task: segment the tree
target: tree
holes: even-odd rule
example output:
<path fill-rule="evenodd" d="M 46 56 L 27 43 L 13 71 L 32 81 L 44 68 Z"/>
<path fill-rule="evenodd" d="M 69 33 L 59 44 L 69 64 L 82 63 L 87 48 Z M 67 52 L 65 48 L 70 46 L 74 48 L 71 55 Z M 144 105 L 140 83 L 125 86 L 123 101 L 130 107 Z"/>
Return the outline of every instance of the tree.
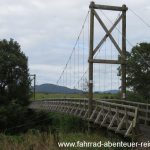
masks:
<path fill-rule="evenodd" d="M 127 56 L 127 87 L 136 94 L 137 94 L 143 97 L 145 100 L 150 98 L 150 43 L 140 43 L 133 47 L 130 53 L 128 51 Z"/>
<path fill-rule="evenodd" d="M 30 88 L 30 82 L 28 66 L 28 60 L 24 53 L 21 50 L 20 46 L 17 42 L 12 39 L 8 41 L 4 39 L 0 41 L 0 130 L 4 130 L 13 126 L 15 126 L 20 123 L 24 123 L 24 118 L 27 118 L 29 112 L 26 106 L 29 104 Z"/>
<path fill-rule="evenodd" d="M 30 95 L 30 82 L 28 64 L 28 60 L 24 53 L 21 50 L 20 46 L 17 42 L 12 39 L 8 41 L 4 39 L 0 41 L 0 132 L 5 131 L 5 133 L 11 133 L 15 134 L 18 132 L 24 132 L 28 130 L 29 129 L 45 127 L 48 129 L 48 125 L 52 122 L 49 118 L 48 114 L 41 112 L 34 112 L 33 110 L 29 110 L 28 107 Z"/>
<path fill-rule="evenodd" d="M 10 103 L 13 101 L 22 105 L 28 104 L 29 97 L 30 93 L 30 82 L 28 70 L 28 60 L 24 53 L 22 52 L 21 51 L 20 45 L 15 41 L 12 39 L 9 40 L 11 41 L 8 41 L 4 39 L 0 41 L 0 101 L 3 103 Z"/>

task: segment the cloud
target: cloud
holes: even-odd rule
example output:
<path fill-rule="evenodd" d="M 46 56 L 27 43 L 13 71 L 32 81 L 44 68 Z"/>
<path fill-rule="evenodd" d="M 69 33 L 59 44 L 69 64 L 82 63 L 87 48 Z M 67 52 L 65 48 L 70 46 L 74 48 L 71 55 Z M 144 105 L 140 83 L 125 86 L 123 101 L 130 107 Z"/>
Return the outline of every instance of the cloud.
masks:
<path fill-rule="evenodd" d="M 39 84 L 46 82 L 52 83 L 56 83 L 72 50 L 82 25 L 84 17 L 87 13 L 90 2 L 90 0 L 60 0 L 19 0 L 2 0 L 0 3 L 0 39 L 7 38 L 5 39 L 13 38 L 19 42 L 24 52 L 29 58 L 30 74 L 37 73 L 37 80 Z M 137 18 L 129 10 L 127 13 L 127 37 L 131 43 L 135 44 L 140 41 L 148 41 L 150 33 L 147 27 Z M 122 0 L 118 1 L 114 0 L 102 0 L 100 4 L 113 5 L 119 5 L 125 4 L 139 15 L 150 24 L 149 13 L 150 15 L 150 4 L 149 0 L 143 0 L 139 1 L 133 0 Z M 95 40 L 97 44 L 105 32 L 100 28 L 97 22 L 96 29 L 96 34 Z M 84 31 L 85 36 L 84 47 L 85 51 L 86 59 L 84 63 L 87 63 L 88 53 L 88 35 L 87 30 Z M 80 58 L 82 62 L 82 54 L 83 37 L 81 37 L 80 42 Z M 113 14 L 115 13 L 104 12 L 113 20 L 119 13 Z M 107 20 L 107 24 L 110 28 L 111 25 L 108 20 L 101 14 L 102 18 L 105 18 L 105 22 Z M 117 39 L 118 32 L 117 34 L 116 30 L 114 36 Z M 109 41 L 106 47 L 110 47 Z M 96 0 L 95 3 L 100 3 L 100 1 Z M 86 30 L 89 27 L 86 23 Z M 83 64 L 81 62 L 80 64 L 81 69 Z M 132 48 L 128 44 L 127 47 Z"/>

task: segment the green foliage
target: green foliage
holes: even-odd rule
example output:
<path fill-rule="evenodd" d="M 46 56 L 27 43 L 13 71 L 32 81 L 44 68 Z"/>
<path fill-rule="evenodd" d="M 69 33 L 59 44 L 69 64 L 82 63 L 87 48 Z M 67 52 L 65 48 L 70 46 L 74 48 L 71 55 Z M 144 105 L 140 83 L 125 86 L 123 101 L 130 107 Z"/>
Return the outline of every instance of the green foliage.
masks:
<path fill-rule="evenodd" d="M 127 91 L 127 97 L 129 101 L 141 102 L 144 103 L 149 103 L 148 99 L 146 99 L 141 95 L 137 93 L 135 93 L 132 91 Z"/>
<path fill-rule="evenodd" d="M 72 132 L 78 132 L 85 131 L 87 128 L 88 130 L 87 123 L 79 118 L 71 116 L 65 115 L 66 114 L 53 113 L 49 113 L 49 118 L 51 118 L 51 122 L 52 120 L 50 127 L 49 127 L 52 133 L 59 132 L 67 133 Z"/>
<path fill-rule="evenodd" d="M 130 52 L 127 56 L 127 86 L 132 89 L 135 93 L 137 93 L 142 96 L 146 99 L 150 98 L 150 43 L 141 43 L 132 48 L 131 54 Z"/>
<path fill-rule="evenodd" d="M 30 81 L 28 71 L 28 66 L 27 62 L 28 60 L 24 53 L 21 50 L 20 46 L 17 42 L 12 39 L 9 40 L 11 41 L 4 40 L 0 41 L 0 102 L 1 104 L 18 103 L 22 105 L 27 105 L 30 94 L 30 90 L 29 89 L 30 85 Z"/>
<path fill-rule="evenodd" d="M 131 53 L 127 52 L 127 66 L 126 70 L 127 74 L 127 86 L 129 90 L 133 92 L 136 96 L 137 97 L 141 98 L 146 100 L 150 98 L 150 43 L 140 43 L 138 44 L 132 48 Z M 132 93 L 130 91 L 129 96 L 129 98 L 132 97 Z M 119 67 L 119 73 L 121 76 L 121 71 Z"/>
<path fill-rule="evenodd" d="M 29 103 L 30 93 L 30 82 L 28 70 L 28 60 L 24 53 L 21 50 L 20 46 L 17 42 L 12 39 L 10 39 L 10 41 L 5 40 L 5 39 L 0 41 L 0 130 L 3 131 L 8 128 L 24 123 L 24 121 L 25 117 L 27 122 L 27 117 L 29 112 L 26 107 Z"/>

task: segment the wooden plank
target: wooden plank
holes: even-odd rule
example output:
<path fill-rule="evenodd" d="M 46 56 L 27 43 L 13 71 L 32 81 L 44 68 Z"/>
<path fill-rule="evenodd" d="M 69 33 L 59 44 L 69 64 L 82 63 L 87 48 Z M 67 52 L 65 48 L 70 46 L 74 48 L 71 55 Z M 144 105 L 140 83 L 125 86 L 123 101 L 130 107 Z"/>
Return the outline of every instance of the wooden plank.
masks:
<path fill-rule="evenodd" d="M 98 122 L 101 115 L 102 115 L 103 109 L 101 109 L 96 118 L 94 122 L 95 123 L 100 123 Z"/>
<path fill-rule="evenodd" d="M 105 123 L 110 113 L 110 111 L 108 111 L 103 119 L 102 123 L 101 121 L 101 125 L 102 127 Z"/>
<path fill-rule="evenodd" d="M 92 103 L 93 105 L 93 63 L 91 62 L 89 62 L 89 67 L 88 72 L 89 70 L 88 75 L 89 73 L 88 79 L 89 83 L 88 88 L 89 86 L 88 91 L 88 112 L 89 110 L 88 114 L 88 117 L 89 119 L 93 109 Z M 94 39 L 94 12 L 93 14 L 94 10 L 95 9 L 91 8 L 90 13 L 90 38 L 89 53 L 89 60 L 93 59 L 93 55 Z"/>
<path fill-rule="evenodd" d="M 107 28 L 103 22 L 98 15 L 95 10 L 93 10 L 94 14 L 98 21 L 101 25 L 106 33 L 107 33 L 110 39 L 120 54 L 122 57 L 122 51 L 115 40 L 109 32 Z"/>
<path fill-rule="evenodd" d="M 121 129 L 124 122 L 126 118 L 126 115 L 124 115 L 116 130 L 116 132 L 120 131 L 120 129 Z"/>
<path fill-rule="evenodd" d="M 116 130 L 117 133 L 121 128 L 125 120 L 126 116 L 127 115 L 124 115 L 119 124 Z"/>
<path fill-rule="evenodd" d="M 87 109 L 83 118 L 86 119 L 88 119 L 88 111 L 90 110 Z"/>
<path fill-rule="evenodd" d="M 123 11 L 122 14 L 122 51 L 121 60 L 123 63 L 121 65 L 121 79 L 122 77 L 121 84 L 121 95 L 122 99 L 126 99 L 126 11 Z M 127 6 L 123 5 L 124 8 L 127 8 L 125 7 Z"/>
<path fill-rule="evenodd" d="M 94 63 L 98 63 L 111 64 L 121 64 L 122 62 L 118 60 L 111 60 L 97 59 L 92 59 L 94 60 L 90 60 Z"/>
<path fill-rule="evenodd" d="M 113 125 L 117 118 L 118 114 L 118 112 L 116 112 L 111 121 L 108 127 L 108 129 L 112 128 Z"/>
<path fill-rule="evenodd" d="M 133 128 L 133 123 L 131 123 L 125 134 L 126 137 L 129 136 Z"/>
<path fill-rule="evenodd" d="M 101 100 L 108 101 L 121 102 L 123 102 L 129 104 L 135 104 L 136 106 L 140 105 L 138 106 L 150 106 L 150 104 L 146 103 L 137 102 L 125 100 L 113 99 L 103 99 Z"/>
<path fill-rule="evenodd" d="M 93 55 L 95 55 L 95 54 L 102 45 L 107 38 L 108 36 L 108 34 L 106 34 L 102 39 L 98 45 L 96 47 L 93 52 Z M 122 14 L 116 21 L 110 29 L 109 32 L 110 34 L 116 26 L 120 21 L 122 18 Z"/>
<path fill-rule="evenodd" d="M 129 9 L 127 7 L 123 8 L 125 7 L 116 6 L 102 5 L 96 4 L 92 2 L 91 3 L 89 7 L 91 8 L 98 9 L 106 10 L 119 11 L 124 11 Z"/>
<path fill-rule="evenodd" d="M 97 111 L 97 106 L 92 113 L 89 120 L 92 120 L 94 116 L 96 111 Z"/>
<path fill-rule="evenodd" d="M 82 113 L 86 110 L 84 109 L 80 109 L 79 117 L 83 118 L 82 117 Z"/>
<path fill-rule="evenodd" d="M 135 112 L 132 112 L 128 111 L 128 115 L 134 117 L 135 116 Z M 118 109 L 118 113 L 121 114 L 125 114 L 125 110 L 122 110 Z M 115 108 L 111 108 L 112 113 L 113 112 L 116 112 L 116 109 Z M 108 110 L 109 110 L 109 108 L 105 106 L 104 105 L 103 109 Z"/>

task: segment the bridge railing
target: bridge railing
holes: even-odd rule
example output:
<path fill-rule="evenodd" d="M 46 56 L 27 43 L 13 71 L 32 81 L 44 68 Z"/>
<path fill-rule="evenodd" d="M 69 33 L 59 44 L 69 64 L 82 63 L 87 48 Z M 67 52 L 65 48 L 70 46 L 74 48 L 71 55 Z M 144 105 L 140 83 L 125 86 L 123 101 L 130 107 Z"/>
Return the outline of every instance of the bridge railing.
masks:
<path fill-rule="evenodd" d="M 95 102 L 97 102 L 97 106 L 99 102 L 100 104 L 100 100 L 101 102 L 102 100 L 104 105 L 104 101 L 106 105 L 108 101 L 110 105 L 110 102 L 116 104 L 114 105 L 119 107 L 120 106 L 119 110 L 123 109 L 122 106 L 122 104 L 124 108 L 124 105 L 137 107 L 138 109 L 138 120 L 137 120 L 139 124 L 143 124 L 149 126 L 150 126 L 150 104 L 143 103 L 139 102 L 127 101 L 127 100 L 111 99 L 102 99 L 98 100 L 99 99 L 95 100 L 94 101 L 94 105 L 96 104 Z M 52 98 L 54 99 L 38 100 L 36 102 L 42 103 L 40 102 L 44 103 L 44 101 L 51 101 L 51 104 L 54 100 L 56 102 L 60 102 L 60 100 L 63 105 L 63 102 L 68 103 L 69 107 L 70 106 L 74 103 L 76 103 L 76 105 L 78 105 L 77 102 L 83 107 L 87 109 L 88 107 L 88 102 L 86 98 L 85 99 L 77 98 L 79 99 L 75 98 L 70 98 L 60 99 Z M 85 101 L 84 107 L 83 104 L 80 103 L 82 102 Z M 113 107 L 113 105 L 110 106 Z M 118 106 L 119 103 L 120 105 Z M 132 112 L 131 109 L 130 111 Z M 71 104 L 70 102 L 71 100 Z"/>
<path fill-rule="evenodd" d="M 86 99 L 49 99 L 45 100 L 43 100 L 33 101 L 30 106 L 30 108 L 34 109 L 58 112 L 65 113 L 80 117 L 80 118 L 91 121 L 92 122 L 101 126 L 107 127 L 109 129 L 115 131 L 115 132 L 125 134 L 123 135 L 127 136 L 131 135 L 131 131 L 135 128 L 137 119 L 137 107 L 133 106 L 124 105 L 107 101 L 103 101 L 93 100 L 93 111 L 90 117 L 88 115 L 88 100 Z"/>
<path fill-rule="evenodd" d="M 129 101 L 125 100 L 111 99 L 101 99 L 102 101 L 106 101 L 114 103 L 126 105 L 130 106 L 134 106 L 138 108 L 138 122 L 139 124 L 143 124 L 149 126 L 150 126 L 150 104 L 138 102 Z"/>

